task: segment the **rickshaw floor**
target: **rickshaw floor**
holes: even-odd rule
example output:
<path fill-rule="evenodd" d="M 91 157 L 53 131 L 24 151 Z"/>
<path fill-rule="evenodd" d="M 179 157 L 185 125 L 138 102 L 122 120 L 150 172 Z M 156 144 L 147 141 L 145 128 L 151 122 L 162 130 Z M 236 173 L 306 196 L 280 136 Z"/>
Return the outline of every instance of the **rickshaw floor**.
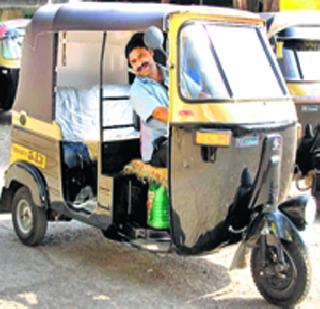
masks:
<path fill-rule="evenodd" d="M 135 239 L 131 241 L 130 242 L 131 245 L 137 248 L 146 250 L 158 253 L 165 253 L 170 252 L 171 246 L 171 240 L 160 240 L 162 241 L 156 240 L 143 239 L 139 238 L 141 239 Z"/>
<path fill-rule="evenodd" d="M 130 239 L 143 239 L 164 240 L 168 240 L 171 238 L 169 233 L 168 230 L 160 230 L 152 229 L 147 226 L 138 226 L 140 225 L 134 222 L 128 222 L 122 226 L 122 233 L 123 233 Z"/>

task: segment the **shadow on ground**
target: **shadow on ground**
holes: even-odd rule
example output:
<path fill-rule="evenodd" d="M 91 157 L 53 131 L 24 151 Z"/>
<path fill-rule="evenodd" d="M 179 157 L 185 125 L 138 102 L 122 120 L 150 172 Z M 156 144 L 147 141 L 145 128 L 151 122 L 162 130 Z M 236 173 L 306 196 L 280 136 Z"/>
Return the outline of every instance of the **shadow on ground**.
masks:
<path fill-rule="evenodd" d="M 7 278 L 7 282 L 0 287 L 0 308 L 50 308 L 53 303 L 55 307 L 82 308 L 103 308 L 107 306 L 123 307 L 140 306 L 144 308 L 155 307 L 162 308 L 188 306 L 193 307 L 228 308 L 223 305 L 225 300 L 216 300 L 211 296 L 224 289 L 230 284 L 230 277 L 226 267 L 206 261 L 200 257 L 193 257 L 179 256 L 173 253 L 169 254 L 156 254 L 133 248 L 127 244 L 106 240 L 98 230 L 79 223 L 52 223 L 42 246 L 31 248 L 23 246 L 12 231 L 10 215 L 2 215 L 0 222 L 0 238 L 2 245 L 2 256 L 8 250 L 13 257 L 6 258 L 5 268 L 14 270 Z M 250 301 L 242 300 L 243 308 L 250 308 Z M 5 275 L 5 270 L 0 270 L 0 275 Z M 236 300 L 230 299 L 230 303 Z M 30 298 L 34 303 L 33 307 Z"/>

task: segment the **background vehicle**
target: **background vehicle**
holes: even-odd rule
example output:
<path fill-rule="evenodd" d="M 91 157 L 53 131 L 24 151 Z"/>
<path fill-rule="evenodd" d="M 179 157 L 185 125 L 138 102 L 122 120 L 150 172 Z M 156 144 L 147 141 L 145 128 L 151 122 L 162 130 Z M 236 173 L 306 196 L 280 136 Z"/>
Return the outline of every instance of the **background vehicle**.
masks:
<path fill-rule="evenodd" d="M 283 202 L 286 198 L 293 169 L 296 135 L 296 112 L 265 36 L 262 20 L 252 13 L 215 8 L 137 4 L 83 4 L 45 6 L 36 13 L 26 35 L 20 81 L 12 121 L 11 166 L 6 170 L 2 199 L 3 207 L 11 211 L 15 231 L 24 245 L 35 246 L 44 238 L 48 220 L 79 220 L 100 228 L 107 237 L 126 240 L 136 246 L 152 250 L 174 250 L 182 254 L 195 254 L 242 240 L 234 265 L 240 262 L 247 248 L 252 248 L 251 263 L 253 277 L 262 295 L 271 303 L 288 306 L 304 300 L 310 285 L 310 269 L 307 250 L 297 231 L 305 227 L 305 201 L 301 199 Z M 154 48 L 162 48 L 163 38 L 160 29 L 164 29 L 168 40 L 165 45 L 168 58 L 169 80 L 168 168 L 158 170 L 140 161 L 139 134 L 135 129 L 132 120 L 133 113 L 128 92 L 131 80 L 123 50 L 130 37 L 138 31 L 149 31 Z M 167 188 L 170 215 L 167 226 L 159 228 L 148 224 L 147 209 L 152 181 Z M 185 86 L 186 78 L 192 79 L 207 96 L 203 99 L 193 97 Z"/>
<path fill-rule="evenodd" d="M 301 125 L 301 135 L 298 142 L 299 144 L 296 162 L 297 166 L 296 175 L 297 180 L 306 179 L 308 183 L 312 186 L 312 193 L 318 200 L 320 196 L 320 188 L 319 175 L 320 167 L 318 158 L 320 149 L 319 136 L 320 102 L 320 73 L 318 68 L 320 65 L 320 12 L 312 11 L 304 11 L 288 12 L 268 13 L 262 15 L 267 21 L 269 38 L 275 49 L 280 67 L 287 84 L 289 90 L 293 97 L 298 115 L 298 119 Z"/>
<path fill-rule="evenodd" d="M 10 109 L 13 103 L 16 93 L 19 76 L 20 63 L 22 48 L 23 40 L 25 32 L 25 27 L 30 21 L 26 19 L 19 19 L 17 20 L 13 20 L 2 22 L 0 22 L 0 109 L 6 110 Z"/>

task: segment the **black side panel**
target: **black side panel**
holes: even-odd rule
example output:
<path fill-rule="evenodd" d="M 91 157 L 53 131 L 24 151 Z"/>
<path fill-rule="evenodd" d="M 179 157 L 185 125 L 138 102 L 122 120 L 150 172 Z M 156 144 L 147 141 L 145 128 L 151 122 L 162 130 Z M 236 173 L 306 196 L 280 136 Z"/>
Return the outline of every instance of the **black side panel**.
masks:
<path fill-rule="evenodd" d="M 146 227 L 147 217 L 147 201 L 148 185 L 144 184 L 137 180 L 135 176 L 131 175 L 122 175 L 120 174 L 114 178 L 114 223 L 119 224 L 129 222 L 136 224 L 140 227 Z"/>
<path fill-rule="evenodd" d="M 280 202 L 286 196 L 293 170 L 296 136 L 295 124 L 286 127 L 269 129 L 265 127 L 236 133 L 236 128 L 231 128 L 233 135 L 230 147 L 222 148 L 208 147 L 195 144 L 195 133 L 196 129 L 173 127 L 172 130 L 170 150 L 170 187 L 171 209 L 171 224 L 173 241 L 178 250 L 183 253 L 196 253 L 217 245 L 223 224 L 234 202 L 237 192 L 241 185 L 241 175 L 246 168 L 253 179 L 256 177 L 262 149 L 262 141 L 267 134 L 278 133 L 282 136 L 283 143 L 281 169 L 280 192 Z M 203 241 L 213 242 L 208 245 Z M 255 136 L 257 141 L 252 142 Z"/>
<path fill-rule="evenodd" d="M 320 123 L 320 106 L 319 102 L 314 104 L 295 104 L 299 121 L 300 125 L 301 123 L 301 128 L 302 132 L 304 132 L 307 124 L 311 124 L 314 128 L 315 127 Z"/>

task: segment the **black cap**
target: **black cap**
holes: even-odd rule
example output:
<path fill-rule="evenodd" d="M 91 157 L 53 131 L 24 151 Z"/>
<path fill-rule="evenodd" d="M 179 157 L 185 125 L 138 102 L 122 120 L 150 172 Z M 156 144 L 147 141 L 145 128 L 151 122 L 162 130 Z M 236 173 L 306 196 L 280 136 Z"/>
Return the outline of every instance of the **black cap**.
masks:
<path fill-rule="evenodd" d="M 137 33 L 133 35 L 125 47 L 125 56 L 128 60 L 129 55 L 133 49 L 138 48 L 148 48 L 145 43 L 144 40 L 144 33 Z"/>

